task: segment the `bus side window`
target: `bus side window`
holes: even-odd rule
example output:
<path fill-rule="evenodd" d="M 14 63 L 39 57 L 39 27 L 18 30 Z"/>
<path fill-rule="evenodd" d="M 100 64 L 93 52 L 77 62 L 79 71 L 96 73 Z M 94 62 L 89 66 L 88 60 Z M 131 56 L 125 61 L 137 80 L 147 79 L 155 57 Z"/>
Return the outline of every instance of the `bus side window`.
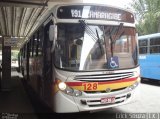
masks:
<path fill-rule="evenodd" d="M 160 53 L 160 37 L 156 38 L 151 38 L 150 41 L 150 52 L 151 54 L 156 53 Z"/>
<path fill-rule="evenodd" d="M 37 33 L 36 43 L 35 50 L 35 56 L 37 57 L 38 56 L 38 52 L 39 42 L 39 30 Z"/>
<path fill-rule="evenodd" d="M 35 36 L 33 40 L 34 40 L 33 52 L 33 56 L 36 57 L 37 55 L 37 50 L 36 52 L 37 48 L 37 40 L 38 32 L 36 32 L 34 36 Z"/>
<path fill-rule="evenodd" d="M 42 56 L 42 46 L 43 36 L 44 38 L 43 33 L 43 27 L 41 27 L 38 34 L 37 45 L 38 45 L 37 48 L 38 52 L 37 50 L 38 53 L 38 56 Z"/>
<path fill-rule="evenodd" d="M 148 40 L 146 39 L 142 39 L 144 40 L 139 40 L 139 54 L 147 54 L 148 50 Z"/>

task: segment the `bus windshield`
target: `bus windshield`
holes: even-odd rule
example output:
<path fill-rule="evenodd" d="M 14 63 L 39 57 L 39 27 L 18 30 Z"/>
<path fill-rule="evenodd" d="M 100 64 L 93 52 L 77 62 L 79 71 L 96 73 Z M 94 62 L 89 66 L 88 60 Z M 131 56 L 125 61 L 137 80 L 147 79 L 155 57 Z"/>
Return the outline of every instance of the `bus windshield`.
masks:
<path fill-rule="evenodd" d="M 57 24 L 58 32 L 57 40 L 55 50 L 55 65 L 59 68 L 65 69 L 68 70 L 78 71 L 105 70 L 111 70 L 129 68 L 135 67 L 137 64 L 137 44 L 135 36 L 135 28 L 122 26 L 122 24 L 118 26 L 96 25 L 88 25 L 84 23 L 74 24 L 65 23 L 61 23 Z"/>

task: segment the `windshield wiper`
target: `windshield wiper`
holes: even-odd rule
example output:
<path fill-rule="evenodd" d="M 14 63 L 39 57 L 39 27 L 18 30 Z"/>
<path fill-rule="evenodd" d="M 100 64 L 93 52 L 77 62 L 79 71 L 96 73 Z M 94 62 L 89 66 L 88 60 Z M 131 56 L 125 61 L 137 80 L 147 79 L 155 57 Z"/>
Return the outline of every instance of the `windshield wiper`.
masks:
<path fill-rule="evenodd" d="M 103 53 L 101 43 L 98 32 L 97 28 L 96 30 L 97 38 L 98 38 L 98 42 L 101 53 L 102 56 Z"/>
<path fill-rule="evenodd" d="M 114 38 L 114 42 L 124 34 L 124 31 L 120 33 L 118 33 L 122 30 L 120 29 L 123 29 L 123 23 L 120 23 L 120 24 L 117 30 Z M 119 36 L 117 35 L 120 34 Z"/>
<path fill-rule="evenodd" d="M 95 41 L 97 41 L 97 37 L 90 27 L 88 26 L 84 20 L 79 20 L 80 24 L 81 25 L 84 30 L 85 28 L 86 33 Z"/>
<path fill-rule="evenodd" d="M 79 20 L 80 24 L 81 24 L 83 29 L 85 29 L 86 32 L 96 43 L 97 41 L 101 52 L 101 54 L 103 54 L 102 47 L 100 41 L 101 43 L 97 29 L 96 30 L 96 36 L 92 29 L 88 26 L 84 20 Z"/>

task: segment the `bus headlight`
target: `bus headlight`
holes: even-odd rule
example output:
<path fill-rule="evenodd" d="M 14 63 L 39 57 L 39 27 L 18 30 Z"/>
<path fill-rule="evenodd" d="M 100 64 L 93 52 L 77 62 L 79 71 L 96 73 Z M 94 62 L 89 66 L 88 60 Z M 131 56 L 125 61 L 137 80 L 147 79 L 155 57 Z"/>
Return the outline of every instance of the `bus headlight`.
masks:
<path fill-rule="evenodd" d="M 130 90 L 131 90 L 135 89 L 138 85 L 139 83 L 137 81 L 132 85 L 127 88 Z"/>
<path fill-rule="evenodd" d="M 68 87 L 67 87 L 65 91 L 67 94 L 72 95 L 73 95 L 74 91 L 72 88 Z"/>
<path fill-rule="evenodd" d="M 135 87 L 137 87 L 139 83 L 137 81 L 132 85 Z"/>
<path fill-rule="evenodd" d="M 74 92 L 74 96 L 76 96 L 77 97 L 82 95 L 82 92 L 78 90 L 75 90 Z"/>
<path fill-rule="evenodd" d="M 59 82 L 58 84 L 58 88 L 63 92 L 67 94 L 72 96 L 76 96 L 77 97 L 82 95 L 82 92 L 78 90 L 72 89 L 71 87 L 67 86 L 65 82 Z"/>
<path fill-rule="evenodd" d="M 58 85 L 59 89 L 63 91 L 67 88 L 67 86 L 64 82 L 60 82 Z"/>
<path fill-rule="evenodd" d="M 133 72 L 133 75 L 136 77 L 139 75 L 137 71 Z"/>

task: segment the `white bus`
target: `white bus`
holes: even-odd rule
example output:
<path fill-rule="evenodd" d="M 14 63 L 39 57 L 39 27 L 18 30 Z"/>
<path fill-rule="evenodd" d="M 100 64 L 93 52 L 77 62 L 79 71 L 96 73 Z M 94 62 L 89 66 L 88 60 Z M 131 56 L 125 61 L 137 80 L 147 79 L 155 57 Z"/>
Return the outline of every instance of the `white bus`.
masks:
<path fill-rule="evenodd" d="M 135 26 L 135 22 L 133 14 L 129 11 L 122 9 L 109 6 L 94 4 L 67 4 L 65 5 L 56 5 L 48 16 L 44 21 L 33 33 L 22 47 L 20 51 L 20 68 L 27 82 L 45 103 L 56 112 L 61 113 L 89 111 L 100 110 L 124 104 L 130 101 L 134 97 L 136 89 L 140 81 L 140 77 L 138 59 L 138 51 Z"/>

